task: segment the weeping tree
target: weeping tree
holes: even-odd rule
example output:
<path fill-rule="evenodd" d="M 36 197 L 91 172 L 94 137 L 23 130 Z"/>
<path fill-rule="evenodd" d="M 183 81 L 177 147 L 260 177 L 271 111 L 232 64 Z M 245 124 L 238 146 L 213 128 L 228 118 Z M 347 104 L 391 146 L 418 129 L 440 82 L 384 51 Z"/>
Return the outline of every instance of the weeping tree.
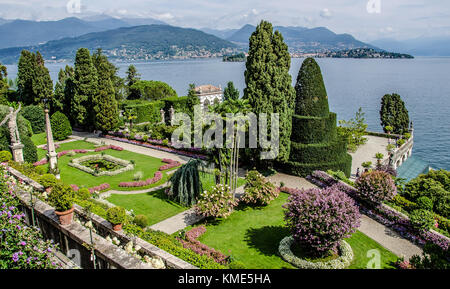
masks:
<path fill-rule="evenodd" d="M 168 192 L 169 198 L 187 207 L 197 204 L 197 199 L 203 190 L 202 183 L 200 177 L 200 171 L 204 169 L 204 165 L 201 160 L 196 159 L 194 160 L 192 159 L 181 167 L 172 175 L 170 179 L 171 185 Z"/>

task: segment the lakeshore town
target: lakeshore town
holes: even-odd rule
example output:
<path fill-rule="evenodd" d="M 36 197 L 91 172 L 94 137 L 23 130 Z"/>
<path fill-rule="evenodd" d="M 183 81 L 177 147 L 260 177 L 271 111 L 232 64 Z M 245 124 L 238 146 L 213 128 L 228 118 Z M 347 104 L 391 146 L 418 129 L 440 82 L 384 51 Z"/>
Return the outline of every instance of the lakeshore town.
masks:
<path fill-rule="evenodd" d="M 117 68 L 101 50 L 77 49 L 74 64 L 61 69 L 54 85 L 40 51 L 21 50 L 16 81 L 7 81 L 7 68 L 0 64 L 0 218 L 1 238 L 0 269 L 345 269 L 449 269 L 449 222 L 450 171 L 430 167 L 412 160 L 415 139 L 414 124 L 401 95 L 388 91 L 379 96 L 381 132 L 368 131 L 364 111 L 360 108 L 351 119 L 338 121 L 339 116 L 330 110 L 329 99 L 321 69 L 315 58 L 320 54 L 305 55 L 294 86 L 289 72 L 291 60 L 287 45 L 269 22 L 261 21 L 252 34 L 246 56 L 245 87 L 243 96 L 231 81 L 224 88 L 213 83 L 187 84 L 187 96 L 181 96 L 166 82 L 143 79 L 135 66 L 129 65 L 125 78 L 118 77 Z"/>

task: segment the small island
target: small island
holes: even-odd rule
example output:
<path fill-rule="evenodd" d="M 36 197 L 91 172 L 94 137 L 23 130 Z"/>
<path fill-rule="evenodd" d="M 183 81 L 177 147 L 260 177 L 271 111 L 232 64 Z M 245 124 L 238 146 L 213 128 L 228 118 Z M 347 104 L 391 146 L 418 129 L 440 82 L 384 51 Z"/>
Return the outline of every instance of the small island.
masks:
<path fill-rule="evenodd" d="M 355 49 L 336 51 L 332 51 L 324 53 L 324 57 L 337 58 L 366 58 L 387 59 L 411 59 L 415 58 L 411 55 L 384 51 L 380 50 L 376 50 L 371 48 L 359 48 Z"/>
<path fill-rule="evenodd" d="M 227 55 L 223 56 L 223 62 L 245 62 L 246 60 L 246 55 L 243 53 L 238 53 L 240 54 L 231 55 Z"/>

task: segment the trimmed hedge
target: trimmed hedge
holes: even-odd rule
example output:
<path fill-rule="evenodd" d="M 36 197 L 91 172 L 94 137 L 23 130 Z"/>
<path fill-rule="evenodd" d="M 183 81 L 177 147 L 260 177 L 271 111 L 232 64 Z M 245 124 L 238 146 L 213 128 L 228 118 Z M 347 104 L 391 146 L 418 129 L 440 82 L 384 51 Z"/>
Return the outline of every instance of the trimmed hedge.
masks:
<path fill-rule="evenodd" d="M 279 164 L 279 169 L 289 174 L 305 177 L 312 174 L 311 173 L 317 170 L 322 171 L 331 170 L 336 171 L 340 171 L 344 172 L 348 176 L 351 174 L 352 156 L 346 153 L 342 158 L 338 160 L 333 162 L 311 163 L 303 163 L 291 161 L 287 162 L 288 163 Z"/>
<path fill-rule="evenodd" d="M 173 105 L 173 107 L 178 114 L 178 112 L 183 113 L 189 113 L 189 104 L 188 106 L 189 101 L 189 97 L 185 96 L 181 96 L 183 97 L 170 97 L 160 100 L 164 102 L 164 110 L 167 116 L 170 116 L 170 109 Z"/>
<path fill-rule="evenodd" d="M 291 142 L 291 149 L 290 160 L 296 162 L 304 163 L 323 162 L 333 162 L 337 157 L 342 155 L 347 152 L 347 146 L 345 141 L 337 139 L 331 142 L 312 144 L 309 145 L 295 142 Z"/>
<path fill-rule="evenodd" d="M 161 101 L 156 101 L 152 102 L 146 101 L 141 101 L 137 102 L 125 102 L 123 105 L 123 109 L 135 109 L 137 116 L 135 123 L 142 123 L 144 122 L 157 123 L 161 121 L 161 117 L 160 110 L 164 107 L 164 103 Z"/>
<path fill-rule="evenodd" d="M 337 135 L 337 115 L 334 113 L 329 113 L 329 115 L 325 117 L 312 117 L 308 116 L 294 115 L 292 119 L 292 130 L 291 141 L 301 143 L 318 143 L 330 141 L 336 139 Z"/>
<path fill-rule="evenodd" d="M 72 127 L 71 127 L 69 119 L 64 114 L 60 112 L 55 112 L 52 116 L 50 121 L 51 123 L 52 132 L 53 136 L 56 141 L 61 141 L 66 140 L 71 134 L 72 136 Z"/>
<path fill-rule="evenodd" d="M 31 105 L 29 106 L 25 106 L 21 112 L 22 116 L 29 121 L 30 121 L 33 131 L 34 134 L 38 134 L 44 132 L 45 130 L 45 118 L 44 109 L 40 106 L 35 105 Z"/>

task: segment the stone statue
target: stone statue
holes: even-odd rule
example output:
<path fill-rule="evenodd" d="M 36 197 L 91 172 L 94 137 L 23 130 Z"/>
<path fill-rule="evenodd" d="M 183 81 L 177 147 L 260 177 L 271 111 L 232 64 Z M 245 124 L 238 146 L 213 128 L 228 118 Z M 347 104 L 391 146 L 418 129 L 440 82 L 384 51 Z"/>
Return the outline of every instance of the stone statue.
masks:
<path fill-rule="evenodd" d="M 160 110 L 161 118 L 161 123 L 165 123 L 165 113 L 163 109 Z"/>
<path fill-rule="evenodd" d="M 11 143 L 12 147 L 13 146 L 17 144 L 20 144 L 20 139 L 19 132 L 17 124 L 17 115 L 18 113 L 21 109 L 21 104 L 20 104 L 18 109 L 14 112 L 14 108 L 10 107 L 9 110 L 10 112 L 0 124 L 0 128 L 2 126 L 8 121 L 8 125 L 10 133 Z"/>
<path fill-rule="evenodd" d="M 171 124 L 173 122 L 175 113 L 175 108 L 174 110 L 173 106 L 171 106 L 170 111 L 170 118 Z"/>

